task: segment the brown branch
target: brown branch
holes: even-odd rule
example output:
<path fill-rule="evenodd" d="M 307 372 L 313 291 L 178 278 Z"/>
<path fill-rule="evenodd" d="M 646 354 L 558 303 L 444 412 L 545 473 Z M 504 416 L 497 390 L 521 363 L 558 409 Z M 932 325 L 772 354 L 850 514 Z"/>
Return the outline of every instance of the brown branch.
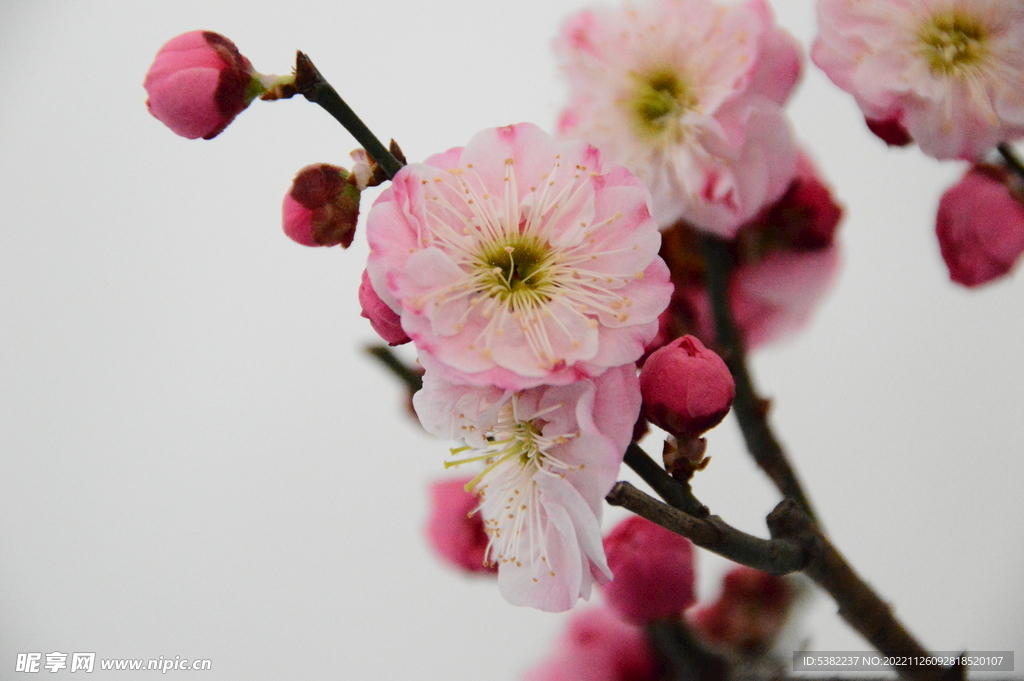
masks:
<path fill-rule="evenodd" d="M 633 442 L 628 447 L 624 457 L 624 462 L 638 474 L 650 487 L 670 505 L 691 515 L 700 518 L 706 518 L 709 514 L 708 509 L 695 498 L 688 482 L 683 482 L 671 476 L 648 455 L 640 446 Z"/>
<path fill-rule="evenodd" d="M 626 481 L 619 481 L 615 485 L 605 499 L 609 504 L 621 506 L 687 538 L 696 545 L 714 552 L 736 562 L 770 573 L 780 575 L 800 570 L 806 561 L 799 546 L 789 539 L 769 540 L 759 538 L 736 529 L 717 516 L 697 518 L 653 498 Z"/>
<path fill-rule="evenodd" d="M 726 661 L 718 654 L 710 650 L 696 637 L 691 628 L 680 618 L 657 620 L 646 625 L 645 630 L 646 637 L 660 659 L 662 669 L 658 681 L 726 681 L 729 671 Z"/>
<path fill-rule="evenodd" d="M 843 619 L 881 653 L 888 656 L 927 656 L 927 652 L 893 614 L 891 609 L 854 570 L 831 542 L 825 537 L 816 523 L 790 498 L 779 503 L 766 520 L 773 538 L 790 540 L 799 546 L 807 560 L 803 572 L 833 597 L 838 606 L 838 612 Z M 963 671 L 945 670 L 933 666 L 899 667 L 898 672 L 914 679 L 933 681 L 944 676 L 944 672 L 953 672 L 951 678 L 964 678 Z"/>
<path fill-rule="evenodd" d="M 736 383 L 736 395 L 733 407 L 748 449 L 755 460 L 785 497 L 795 500 L 811 517 L 816 518 L 812 506 L 784 452 L 767 421 L 767 401 L 758 396 L 747 367 L 742 340 L 728 301 L 728 285 L 733 263 L 728 242 L 713 236 L 701 235 L 701 246 L 706 264 L 706 284 L 711 298 L 716 330 L 717 348 L 732 373 Z"/>
<path fill-rule="evenodd" d="M 415 367 L 410 366 L 397 356 L 390 347 L 383 345 L 367 345 L 365 350 L 404 383 L 411 394 L 417 392 L 422 386 L 422 372 Z"/>
<path fill-rule="evenodd" d="M 1024 181 L 1024 163 L 1015 152 L 1010 144 L 1003 142 L 996 147 L 1003 158 L 1006 164 L 1017 176 L 1022 181 Z"/>
<path fill-rule="evenodd" d="M 891 609 L 854 570 L 824 534 L 820 528 L 793 499 L 781 501 L 767 518 L 771 540 L 758 538 L 734 528 L 717 516 L 709 516 L 709 510 L 695 498 L 688 484 L 671 476 L 651 459 L 641 447 L 632 443 L 626 455 L 627 462 L 668 504 L 656 500 L 627 482 L 617 482 L 606 499 L 610 504 L 624 507 L 689 539 L 695 544 L 738 563 L 775 574 L 802 571 L 833 598 L 843 619 L 881 653 L 891 656 L 926 655 L 925 651 L 894 615 Z M 962 671 L 932 667 L 910 667 L 897 670 L 913 679 L 933 681 L 946 672 L 948 679 L 963 679 Z M 688 513 L 685 508 L 698 508 L 699 514 Z"/>
<path fill-rule="evenodd" d="M 369 156 L 379 165 L 390 180 L 405 164 L 388 150 L 340 96 L 330 83 L 323 77 L 307 55 L 299 51 L 296 56 L 295 79 L 294 88 L 309 101 L 317 104 L 330 114 L 349 131 L 366 151 Z"/>

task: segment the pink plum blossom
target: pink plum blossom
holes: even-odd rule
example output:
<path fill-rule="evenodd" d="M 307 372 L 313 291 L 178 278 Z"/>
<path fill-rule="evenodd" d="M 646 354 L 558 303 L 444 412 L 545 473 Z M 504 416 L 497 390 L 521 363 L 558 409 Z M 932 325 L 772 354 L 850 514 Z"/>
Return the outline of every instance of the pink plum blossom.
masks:
<path fill-rule="evenodd" d="M 369 320 L 374 331 L 391 346 L 401 345 L 411 340 L 402 328 L 400 316 L 390 308 L 376 293 L 370 281 L 368 273 L 364 270 L 358 294 L 360 304 L 362 309 L 361 316 Z"/>
<path fill-rule="evenodd" d="M 566 631 L 557 642 L 555 650 L 550 657 L 525 674 L 525 681 L 656 681 L 659 677 L 659 663 L 654 651 L 648 642 L 643 629 L 620 619 L 607 609 L 591 608 L 574 614 Z"/>
<path fill-rule="evenodd" d="M 414 397 L 415 408 L 425 430 L 443 438 L 464 440 L 465 445 L 451 451 L 456 458 L 445 466 L 456 466 L 482 460 L 487 467 L 466 486 L 479 497 L 479 512 L 489 537 L 487 560 L 498 565 L 499 590 L 514 605 L 527 605 L 547 611 L 565 611 L 580 598 L 588 599 L 594 582 L 606 582 L 611 576 L 601 544 L 600 523 L 604 498 L 614 483 L 640 408 L 639 387 L 634 365 L 625 365 L 605 371 L 601 376 L 562 386 L 543 386 L 517 391 L 449 384 L 428 366 L 422 388 Z"/>
<path fill-rule="evenodd" d="M 475 511 L 479 503 L 477 497 L 464 489 L 471 477 L 435 481 L 430 487 L 431 510 L 425 533 L 434 552 L 447 563 L 461 570 L 472 573 L 494 573 L 497 567 L 485 560 L 489 541 L 483 522 Z"/>
<path fill-rule="evenodd" d="M 1013 178 L 1005 168 L 978 165 L 971 168 L 958 183 L 944 193 L 939 203 L 936 224 L 936 231 L 942 255 L 952 281 L 968 287 L 978 286 L 1003 276 L 1011 270 L 1024 252 L 1024 195 L 1018 186 L 1016 196 L 1009 185 Z"/>
<path fill-rule="evenodd" d="M 218 135 L 264 88 L 249 60 L 240 54 L 234 43 L 219 34 L 207 31 L 194 31 L 174 37 L 160 49 L 146 76 L 144 86 L 148 94 L 147 106 L 151 114 L 177 134 L 190 139 L 202 138 L 210 139 Z"/>
<path fill-rule="evenodd" d="M 640 378 L 644 414 L 648 420 L 679 438 L 687 439 L 697 437 L 720 423 L 731 407 L 735 394 L 735 383 L 729 369 L 719 355 L 708 349 L 693 335 L 685 335 L 654 351 L 645 362 Z"/>
<path fill-rule="evenodd" d="M 1001 142 L 1024 135 L 1024 2 L 1013 0 L 817 0 L 819 34 L 811 51 L 812 58 L 837 86 L 853 95 L 873 129 L 886 132 L 886 140 L 900 140 L 900 127 L 929 155 L 938 158 L 979 159 Z"/>
<path fill-rule="evenodd" d="M 306 166 L 298 172 L 283 202 L 283 229 L 288 237 L 300 244 L 308 246 L 331 246 L 340 245 L 345 249 L 352 243 L 359 214 L 360 191 L 356 184 L 356 177 L 341 167 L 321 163 Z"/>
<path fill-rule="evenodd" d="M 780 197 L 792 179 L 796 161 L 796 146 L 782 108 L 799 77 L 803 57 L 796 42 L 776 25 L 766 0 L 727 6 L 708 0 L 651 0 L 614 9 L 585 10 L 567 21 L 554 45 L 569 81 L 570 101 L 559 122 L 562 134 L 596 144 L 609 159 L 627 167 L 645 181 L 653 194 L 653 214 L 663 228 L 681 219 L 702 230 L 729 237 L 764 206 Z"/>
<path fill-rule="evenodd" d="M 371 251 L 367 268 L 375 291 L 401 318 L 401 325 L 416 344 L 422 361 L 450 381 L 517 390 L 543 384 L 565 384 L 637 360 L 657 329 L 657 319 L 672 294 L 667 267 L 657 254 L 661 237 L 648 209 L 649 194 L 638 179 L 620 167 L 605 168 L 596 149 L 582 143 L 557 141 L 530 123 L 479 132 L 467 145 L 404 167 L 375 203 L 368 217 L 367 233 Z"/>
<path fill-rule="evenodd" d="M 660 619 L 678 616 L 695 602 L 695 569 L 692 545 L 687 539 L 644 518 L 633 515 L 620 522 L 604 539 L 604 548 L 614 579 L 601 587 L 606 599 L 613 610 L 629 621 L 641 625 Z"/>

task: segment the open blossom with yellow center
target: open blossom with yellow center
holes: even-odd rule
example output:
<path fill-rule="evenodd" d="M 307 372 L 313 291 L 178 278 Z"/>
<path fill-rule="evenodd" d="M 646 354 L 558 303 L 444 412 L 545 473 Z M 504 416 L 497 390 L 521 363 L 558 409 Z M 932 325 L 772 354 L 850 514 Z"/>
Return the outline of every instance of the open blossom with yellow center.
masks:
<path fill-rule="evenodd" d="M 600 527 L 603 499 L 614 483 L 640 407 L 640 392 L 634 364 L 607 369 L 601 376 L 562 386 L 543 386 L 517 391 L 450 384 L 427 368 L 423 389 L 413 397 L 423 427 L 439 437 L 464 440 L 465 445 L 454 449 L 447 467 L 482 465 L 482 470 L 466 487 L 479 497 L 479 512 L 489 539 L 485 559 L 497 565 L 499 589 L 508 602 L 557 612 L 571 608 L 579 598 L 589 598 L 593 583 L 607 581 L 611 576 L 603 551 Z"/>
<path fill-rule="evenodd" d="M 1024 136 L 1024 3 L 1016 0 L 818 0 L 819 35 L 812 50 L 812 58 L 839 87 L 853 94 L 869 121 L 902 127 L 924 152 L 937 158 L 979 159 L 1000 143 Z"/>
<path fill-rule="evenodd" d="M 570 87 L 570 100 L 560 119 L 560 133 L 597 145 L 611 162 L 621 163 L 644 180 L 652 192 L 654 218 L 665 228 L 682 218 L 699 229 L 730 238 L 742 224 L 784 192 L 795 171 L 796 146 L 782 109 L 800 75 L 803 57 L 794 39 L 777 26 L 765 0 L 755 0 L 729 5 L 708 0 L 627 0 L 624 6 L 584 10 L 566 21 L 554 45 Z"/>
<path fill-rule="evenodd" d="M 564 384 L 637 360 L 657 330 L 657 319 L 671 296 L 668 270 L 658 255 L 660 235 L 648 209 L 649 195 L 642 183 L 623 168 L 604 168 L 597 150 L 582 143 L 560 143 L 530 123 L 479 132 L 467 145 L 403 168 L 372 208 L 366 228 L 371 250 L 367 270 L 376 293 L 400 316 L 402 328 L 415 343 L 423 361 L 452 381 L 519 389 L 544 384 Z"/>

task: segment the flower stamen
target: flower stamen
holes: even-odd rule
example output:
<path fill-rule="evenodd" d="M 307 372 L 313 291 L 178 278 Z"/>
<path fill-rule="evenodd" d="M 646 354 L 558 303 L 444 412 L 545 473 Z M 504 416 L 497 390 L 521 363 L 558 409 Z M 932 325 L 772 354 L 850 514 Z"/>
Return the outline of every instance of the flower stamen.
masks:
<path fill-rule="evenodd" d="M 549 368 L 565 361 L 557 347 L 580 348 L 568 325 L 551 312 L 554 304 L 588 319 L 600 313 L 614 314 L 621 322 L 627 319 L 618 310 L 630 303 L 610 290 L 628 285 L 637 275 L 611 276 L 582 268 L 583 263 L 630 250 L 630 246 L 596 251 L 594 233 L 622 217 L 621 212 L 592 224 L 583 223 L 579 241 L 553 246 L 554 228 L 580 200 L 586 187 L 585 166 L 575 165 L 572 178 L 553 191 L 562 166 L 557 157 L 540 188 L 519 202 L 514 160 L 505 160 L 503 205 L 496 205 L 492 195 L 482 191 L 485 182 L 468 166 L 438 177 L 427 197 L 429 227 L 419 235 L 422 247 L 441 247 L 453 256 L 464 274 L 455 281 L 423 293 L 416 301 L 421 308 L 432 298 L 436 307 L 468 299 L 454 325 L 456 332 L 463 330 L 471 315 L 479 314 L 486 320 L 469 345 L 487 357 L 495 340 L 501 338 L 509 321 L 518 326 L 529 348 L 541 366 Z M 554 331 L 566 337 L 558 342 L 549 335 Z M 448 198 L 459 195 L 460 210 Z"/>
<path fill-rule="evenodd" d="M 559 403 L 529 415 L 520 414 L 519 398 L 514 395 L 500 410 L 497 421 L 486 437 L 487 446 L 480 448 L 466 446 L 452 449 L 453 456 L 472 449 L 475 455 L 444 463 L 446 468 L 479 461 L 487 461 L 485 469 L 465 486 L 466 490 L 477 494 L 480 502 L 476 510 L 484 516 L 484 526 L 490 540 L 485 554 L 488 561 L 495 563 L 512 563 L 521 567 L 525 561 L 531 564 L 537 559 L 547 564 L 548 560 L 537 476 L 554 476 L 564 478 L 566 472 L 578 469 L 559 459 L 552 449 L 576 437 L 579 433 L 562 434 L 554 437 L 543 436 L 544 416 L 564 407 Z M 526 529 L 529 545 L 521 548 L 520 539 Z"/>
<path fill-rule="evenodd" d="M 930 17 L 919 30 L 917 36 L 920 43 L 922 53 L 933 73 L 946 76 L 957 75 L 972 67 L 981 64 L 988 55 L 986 26 L 971 16 L 953 10 L 938 13 Z"/>

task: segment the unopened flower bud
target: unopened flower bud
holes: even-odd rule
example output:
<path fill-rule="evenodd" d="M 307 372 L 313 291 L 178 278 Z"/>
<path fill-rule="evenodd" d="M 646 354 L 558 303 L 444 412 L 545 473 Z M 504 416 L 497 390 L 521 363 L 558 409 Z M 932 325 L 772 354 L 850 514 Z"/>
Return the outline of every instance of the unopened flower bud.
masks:
<path fill-rule="evenodd" d="M 739 566 L 730 571 L 724 578 L 722 592 L 715 602 L 696 611 L 691 619 L 694 626 L 706 640 L 721 649 L 739 653 L 762 653 L 770 648 L 785 624 L 795 594 L 792 586 L 783 578 L 744 566 Z"/>
<path fill-rule="evenodd" d="M 645 624 L 660 619 L 676 616 L 694 603 L 694 566 L 692 545 L 687 539 L 640 516 L 631 516 L 616 526 L 603 541 L 608 563 L 615 579 L 601 587 L 608 603 L 620 616 L 636 624 Z"/>
<path fill-rule="evenodd" d="M 425 531 L 430 544 L 437 555 L 447 563 L 464 571 L 478 573 L 496 573 L 498 567 L 485 561 L 486 551 L 489 539 L 484 529 L 483 521 L 478 513 L 474 513 L 479 503 L 477 496 L 466 491 L 465 486 L 471 478 L 461 478 L 434 482 L 430 488 L 431 512 Z"/>
<path fill-rule="evenodd" d="M 951 281 L 968 287 L 975 287 L 1001 277 L 1011 270 L 1024 250 L 1024 203 L 1010 190 L 1009 183 L 1014 179 L 1005 168 L 977 164 L 969 170 L 959 182 L 944 193 L 939 203 L 936 224 L 936 231 L 942 256 L 948 268 Z"/>
<path fill-rule="evenodd" d="M 341 246 L 346 249 L 353 241 L 359 213 L 360 190 L 355 186 L 355 178 L 343 168 L 327 164 L 312 164 L 301 169 L 295 178 L 283 204 L 283 227 L 286 235 L 298 243 L 307 246 Z"/>
<path fill-rule="evenodd" d="M 811 158 L 802 151 L 798 157 L 797 172 L 787 190 L 779 200 L 763 209 L 759 215 L 741 228 L 735 241 L 737 268 L 755 266 L 778 252 L 797 253 L 823 250 L 834 246 L 837 229 L 844 211 L 836 201 Z"/>
<path fill-rule="evenodd" d="M 207 31 L 193 31 L 173 38 L 160 49 L 145 78 L 144 86 L 148 94 L 147 106 L 151 114 L 177 134 L 190 139 L 215 137 L 265 89 L 261 75 L 254 71 L 251 64 L 230 40 L 216 33 Z"/>
<path fill-rule="evenodd" d="M 909 133 L 902 123 L 898 118 L 882 119 L 878 119 L 864 118 L 869 130 L 883 141 L 889 146 L 905 146 L 910 144 L 913 140 Z"/>
<path fill-rule="evenodd" d="M 640 376 L 641 391 L 643 399 L 643 412 L 649 421 L 681 439 L 695 438 L 720 423 L 730 409 L 735 393 L 735 384 L 729 369 L 718 355 L 707 348 L 694 336 L 686 335 L 653 352 L 645 363 Z"/>
<path fill-rule="evenodd" d="M 402 327 L 400 316 L 381 299 L 374 289 L 370 280 L 368 272 L 364 270 L 358 295 L 362 310 L 361 315 L 369 320 L 374 330 L 391 346 L 401 345 L 411 340 Z"/>

